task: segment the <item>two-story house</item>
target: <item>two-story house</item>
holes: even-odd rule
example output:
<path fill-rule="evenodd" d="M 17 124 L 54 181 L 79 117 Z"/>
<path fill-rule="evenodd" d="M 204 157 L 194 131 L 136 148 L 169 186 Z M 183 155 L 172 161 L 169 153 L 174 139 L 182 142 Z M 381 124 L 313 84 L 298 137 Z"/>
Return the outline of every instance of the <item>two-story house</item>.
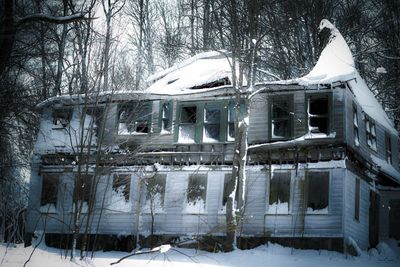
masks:
<path fill-rule="evenodd" d="M 42 118 L 32 164 L 27 231 L 45 230 L 47 243 L 53 245 L 61 244 L 71 233 L 74 210 L 73 203 L 81 203 L 81 231 L 100 236 L 102 241 L 123 236 L 139 241 L 150 234 L 167 237 L 224 236 L 227 193 L 225 186 L 231 174 L 235 137 L 235 94 L 232 88 L 230 58 L 219 52 L 206 52 L 198 55 L 150 77 L 151 84 L 146 90 L 138 92 L 109 92 L 88 96 L 65 96 L 52 98 L 41 104 Z M 265 88 L 250 101 L 250 110 L 248 136 L 248 157 L 245 212 L 241 215 L 243 222 L 242 237 L 259 242 L 270 240 L 296 246 L 333 249 L 342 251 L 347 243 L 354 241 L 363 249 L 375 246 L 380 239 L 400 237 L 398 229 L 400 205 L 399 140 L 398 132 L 357 71 L 349 48 L 340 33 L 326 20 L 320 26 L 331 30 L 331 37 L 314 69 L 306 76 L 292 80 L 256 83 L 255 89 Z"/>

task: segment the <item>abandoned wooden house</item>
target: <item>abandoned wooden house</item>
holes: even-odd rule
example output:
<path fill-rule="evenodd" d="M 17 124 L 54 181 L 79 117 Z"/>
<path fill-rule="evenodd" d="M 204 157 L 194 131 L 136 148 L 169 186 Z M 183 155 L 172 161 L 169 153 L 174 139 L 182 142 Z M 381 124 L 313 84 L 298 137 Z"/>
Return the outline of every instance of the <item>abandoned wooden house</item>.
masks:
<path fill-rule="evenodd" d="M 52 245 L 73 231 L 74 203 L 81 203 L 81 233 L 97 234 L 102 237 L 128 237 L 139 242 L 150 234 L 169 237 L 225 236 L 226 193 L 225 185 L 232 172 L 235 135 L 235 96 L 231 83 L 232 71 L 229 62 L 230 58 L 218 52 L 206 52 L 198 55 L 150 77 L 151 84 L 145 91 L 104 93 L 97 95 L 55 97 L 41 104 L 42 119 L 33 157 L 28 214 L 28 232 L 45 231 L 48 243 Z M 342 250 L 348 242 L 355 242 L 363 249 L 375 246 L 379 240 L 391 237 L 400 238 L 400 199 L 399 136 L 391 121 L 356 70 L 350 50 L 340 33 L 326 21 L 320 25 L 331 30 L 332 35 L 314 69 L 306 76 L 291 80 L 256 83 L 255 89 L 265 88 L 250 101 L 246 187 L 246 203 L 241 234 L 243 238 L 302 245 L 308 247 Z"/>

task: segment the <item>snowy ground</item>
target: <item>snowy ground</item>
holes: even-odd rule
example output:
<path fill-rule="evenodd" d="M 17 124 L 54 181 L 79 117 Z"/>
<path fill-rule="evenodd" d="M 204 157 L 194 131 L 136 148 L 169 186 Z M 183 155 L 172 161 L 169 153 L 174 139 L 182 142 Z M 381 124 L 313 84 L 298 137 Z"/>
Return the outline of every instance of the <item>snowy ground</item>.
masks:
<path fill-rule="evenodd" d="M 318 266 L 339 266 L 366 267 L 379 266 L 396 267 L 400 266 L 400 248 L 395 240 L 390 240 L 379 245 L 377 250 L 368 253 L 364 253 L 359 257 L 353 257 L 330 251 L 300 250 L 287 248 L 277 245 L 272 244 L 266 245 L 250 250 L 239 250 L 229 253 L 216 253 L 216 254 L 190 249 L 171 249 L 163 253 L 159 252 L 148 254 L 134 256 L 129 258 L 114 266 L 133 266 L 137 267 L 144 266 L 148 267 L 157 266 L 191 267 L 198 266 L 208 267 L 215 266 L 237 266 L 243 267 L 266 266 L 276 267 L 285 266 L 307 267 Z M 35 252 L 31 260 L 27 265 L 33 267 L 64 267 L 69 266 L 73 267 L 84 266 L 96 267 L 99 266 L 110 266 L 111 263 L 128 254 L 120 252 L 97 252 L 93 259 L 71 261 L 61 257 L 58 249 L 51 248 L 41 245 Z M 21 245 L 13 246 L 0 245 L 0 266 L 9 267 L 22 266 L 32 251 L 32 247 L 25 248 Z"/>

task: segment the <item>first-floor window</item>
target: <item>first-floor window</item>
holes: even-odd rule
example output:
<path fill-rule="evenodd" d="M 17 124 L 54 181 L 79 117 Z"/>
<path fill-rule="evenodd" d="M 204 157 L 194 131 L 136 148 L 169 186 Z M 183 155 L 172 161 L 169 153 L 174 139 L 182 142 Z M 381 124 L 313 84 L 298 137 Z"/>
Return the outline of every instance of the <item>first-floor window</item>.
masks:
<path fill-rule="evenodd" d="M 312 213 L 328 213 L 329 195 L 329 172 L 325 171 L 308 171 L 306 174 L 306 184 L 307 188 L 305 192 L 307 201 L 307 212 Z"/>
<path fill-rule="evenodd" d="M 54 207 L 54 209 L 57 205 L 58 189 L 59 179 L 58 175 L 52 174 L 44 174 L 42 178 L 42 182 L 41 201 L 41 207 L 45 206 L 50 205 Z"/>
<path fill-rule="evenodd" d="M 166 179 L 167 175 L 165 174 L 157 174 L 153 177 L 145 179 L 145 183 L 147 191 L 146 194 L 146 211 L 152 213 L 162 211 L 164 208 L 164 204 L 166 184 Z"/>
<path fill-rule="evenodd" d="M 187 198 L 187 202 L 186 211 L 190 213 L 201 213 L 205 212 L 206 199 L 207 185 L 207 174 L 190 174 L 189 177 L 188 185 L 186 194 Z"/>
<path fill-rule="evenodd" d="M 284 172 L 273 172 L 270 179 L 269 196 L 269 204 L 268 213 L 288 213 L 289 211 L 290 193 L 291 173 L 288 171 Z"/>
<path fill-rule="evenodd" d="M 112 189 L 110 204 L 109 208 L 110 210 L 125 211 L 130 211 L 131 207 L 130 197 L 130 193 L 131 175 L 129 174 L 114 174 L 113 178 Z"/>
<path fill-rule="evenodd" d="M 359 221 L 360 213 L 360 179 L 357 179 L 356 177 L 355 184 L 355 203 L 354 216 L 355 220 Z"/>
<path fill-rule="evenodd" d="M 74 202 L 78 202 L 78 208 L 80 204 L 80 202 L 83 202 L 82 211 L 87 211 L 89 200 L 90 202 L 91 194 L 91 189 L 93 180 L 93 176 L 91 175 L 85 175 L 81 174 L 75 178 L 76 180 L 76 186 L 74 192 Z"/>

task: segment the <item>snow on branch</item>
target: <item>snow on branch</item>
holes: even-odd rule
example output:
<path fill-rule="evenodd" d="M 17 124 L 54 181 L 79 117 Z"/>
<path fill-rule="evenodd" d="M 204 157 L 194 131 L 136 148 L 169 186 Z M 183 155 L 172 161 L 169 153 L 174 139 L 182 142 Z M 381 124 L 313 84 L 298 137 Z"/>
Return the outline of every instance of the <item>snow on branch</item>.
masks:
<path fill-rule="evenodd" d="M 15 25 L 20 26 L 24 24 L 33 22 L 38 21 L 42 21 L 57 24 L 65 24 L 79 20 L 87 20 L 96 19 L 94 18 L 87 18 L 84 13 L 79 13 L 67 16 L 54 16 L 43 14 L 37 13 L 39 14 L 34 14 L 23 17 L 18 20 L 17 21 Z"/>

